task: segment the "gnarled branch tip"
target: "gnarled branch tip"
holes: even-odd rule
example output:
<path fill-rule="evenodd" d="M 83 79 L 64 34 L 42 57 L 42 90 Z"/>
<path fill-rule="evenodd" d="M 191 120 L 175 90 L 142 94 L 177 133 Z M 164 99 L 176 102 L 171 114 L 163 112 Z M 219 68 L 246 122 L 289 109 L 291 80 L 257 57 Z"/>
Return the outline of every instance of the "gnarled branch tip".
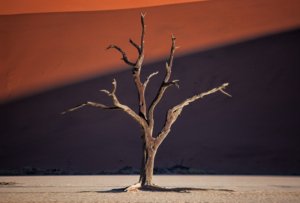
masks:
<path fill-rule="evenodd" d="M 220 92 L 224 94 L 229 97 L 232 97 L 232 95 L 231 95 L 223 90 L 224 89 L 220 89 Z"/>
<path fill-rule="evenodd" d="M 107 90 L 105 89 L 100 89 L 102 90 L 98 90 L 108 95 L 112 94 Z"/>
<path fill-rule="evenodd" d="M 145 88 L 149 82 L 151 78 L 159 73 L 159 71 L 157 71 L 152 73 L 147 77 L 147 78 L 143 85 L 144 85 Z"/>
<path fill-rule="evenodd" d="M 176 40 L 176 38 L 174 34 L 172 32 L 171 35 L 172 40 Z"/>
<path fill-rule="evenodd" d="M 116 83 L 117 83 L 115 77 L 112 82 L 112 83 L 115 87 Z"/>
<path fill-rule="evenodd" d="M 115 95 L 115 94 L 117 87 L 117 82 L 115 78 L 114 78 L 112 82 L 113 88 L 112 93 L 110 94 L 114 95 Z"/>
<path fill-rule="evenodd" d="M 179 80 L 174 80 L 171 82 L 173 82 L 175 86 L 179 89 L 180 88 L 179 84 Z"/>
<path fill-rule="evenodd" d="M 108 45 L 106 49 L 108 50 L 109 49 L 114 48 L 114 45 L 110 44 L 111 45 Z"/>
<path fill-rule="evenodd" d="M 225 86 L 229 86 L 229 83 L 224 83 L 222 86 L 227 87 Z"/>

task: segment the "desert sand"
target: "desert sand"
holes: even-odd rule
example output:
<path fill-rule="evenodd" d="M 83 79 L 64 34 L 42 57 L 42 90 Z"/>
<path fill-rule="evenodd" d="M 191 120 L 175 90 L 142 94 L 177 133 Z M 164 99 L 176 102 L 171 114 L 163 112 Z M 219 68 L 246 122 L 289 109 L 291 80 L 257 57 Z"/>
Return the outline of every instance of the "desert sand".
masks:
<path fill-rule="evenodd" d="M 67 84 L 110 72 L 115 70 L 127 68 L 119 59 L 118 53 L 104 50 L 111 43 L 118 44 L 126 50 L 131 59 L 135 57 L 135 49 L 129 46 L 128 40 L 130 37 L 138 41 L 140 33 L 139 15 L 142 11 L 147 13 L 146 22 L 147 26 L 146 37 L 146 63 L 165 58 L 169 51 L 171 32 L 176 35 L 180 48 L 177 55 L 183 55 L 193 52 L 262 36 L 267 34 L 280 32 L 298 27 L 300 23 L 299 0 L 292 0 L 287 3 L 283 0 L 272 1 L 246 0 L 241 1 L 231 0 L 216 0 L 155 7 L 91 12 L 71 12 L 13 15 L 0 15 L 0 66 L 0 102 L 4 102 Z"/>
<path fill-rule="evenodd" d="M 115 1 L 107 0 L 100 0 L 102 1 L 95 0 L 91 0 L 87 1 L 83 0 L 72 0 L 72 2 L 65 0 L 60 1 L 42 0 L 37 1 L 35 0 L 19 1 L 21 0 L 1 0 L 0 15 L 22 14 L 27 13 L 45 13 L 56 12 L 85 11 L 108 10 L 112 10 L 134 8 L 140 8 L 152 6 L 157 6 L 173 4 L 192 2 L 201 1 L 205 0 L 150 0 L 152 1 L 146 0 L 142 0 L 138 1 L 132 0 L 113 0 Z"/>
<path fill-rule="evenodd" d="M 223 203 L 233 203 L 237 202 L 250 203 L 296 203 L 300 201 L 300 177 L 261 176 L 155 176 L 154 179 L 156 183 L 162 186 L 171 188 L 178 187 L 190 187 L 199 188 L 202 190 L 187 192 L 136 192 L 124 193 L 114 189 L 124 187 L 132 183 L 137 180 L 138 176 L 45 176 L 47 177 L 39 176 L 35 177 L 0 177 L 0 182 L 14 182 L 17 184 L 9 185 L 0 185 L 0 203 L 26 203 L 59 202 L 63 203 L 80 202 L 88 203 L 93 202 L 104 202 L 108 203 L 127 202 L 153 202 L 162 203 L 167 202 L 171 203 L 176 202 L 185 202 L 189 203 L 196 202 Z"/>
<path fill-rule="evenodd" d="M 147 8 L 146 61 L 143 76 L 158 70 L 164 72 L 165 55 L 169 52 L 170 33 L 174 32 L 181 47 L 176 54 L 174 69 L 174 79 L 180 79 L 180 89 L 170 88 L 156 113 L 157 132 L 160 129 L 167 109 L 189 96 L 226 82 L 231 83 L 228 92 L 233 95 L 232 99 L 217 94 L 190 106 L 184 112 L 161 147 L 156 160 L 156 167 L 171 167 L 175 165 L 182 165 L 199 169 L 204 173 L 219 174 L 299 174 L 300 162 L 299 94 L 300 40 L 298 1 L 249 1 L 217 0 L 213 1 Z M 120 45 L 129 51 L 131 59 L 134 55 L 127 42 L 129 37 L 137 40 L 139 36 L 139 21 L 140 9 L 125 9 L 127 10 L 90 12 L 34 14 L 1 16 L 0 49 L 0 86 L 1 90 L 0 121 L 0 169 L 20 169 L 28 167 L 47 169 L 56 169 L 71 172 L 89 172 L 96 174 L 106 171 L 114 171 L 126 166 L 138 168 L 140 164 L 140 132 L 138 126 L 122 112 L 109 112 L 88 108 L 63 116 L 59 113 L 71 107 L 90 100 L 110 104 L 110 100 L 98 90 L 105 88 L 110 89 L 112 78 L 118 78 L 118 95 L 121 101 L 136 108 L 136 93 L 132 82 L 131 71 L 120 62 L 118 53 L 105 51 L 105 47 L 112 42 Z M 160 75 L 152 80 L 146 97 L 150 103 L 156 89 L 160 83 Z"/>

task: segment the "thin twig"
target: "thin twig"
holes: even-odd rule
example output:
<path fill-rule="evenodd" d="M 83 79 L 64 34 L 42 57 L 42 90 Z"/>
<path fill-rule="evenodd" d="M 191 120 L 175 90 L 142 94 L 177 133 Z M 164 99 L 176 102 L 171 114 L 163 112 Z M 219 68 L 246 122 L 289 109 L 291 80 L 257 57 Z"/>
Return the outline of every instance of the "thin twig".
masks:
<path fill-rule="evenodd" d="M 141 47 L 137 44 L 131 39 L 129 39 L 129 42 L 138 50 L 139 56 L 141 53 Z"/>
<path fill-rule="evenodd" d="M 111 44 L 113 45 L 110 45 L 106 48 L 109 49 L 115 49 L 121 53 L 122 54 L 122 58 L 121 59 L 127 64 L 131 66 L 135 66 L 135 63 L 134 63 L 130 61 L 129 60 L 126 54 L 119 46 L 115 45 Z"/>
<path fill-rule="evenodd" d="M 144 87 L 146 88 L 151 78 L 159 73 L 159 71 L 155 71 L 157 72 L 152 73 L 149 75 L 144 83 Z"/>
<path fill-rule="evenodd" d="M 90 106 L 99 108 L 104 109 L 119 109 L 118 107 L 112 106 L 112 107 L 104 105 L 104 104 L 94 102 L 88 101 L 88 102 L 81 104 L 75 107 L 69 109 L 61 113 L 61 114 L 65 114 L 70 112 L 78 110 L 86 106 Z"/>

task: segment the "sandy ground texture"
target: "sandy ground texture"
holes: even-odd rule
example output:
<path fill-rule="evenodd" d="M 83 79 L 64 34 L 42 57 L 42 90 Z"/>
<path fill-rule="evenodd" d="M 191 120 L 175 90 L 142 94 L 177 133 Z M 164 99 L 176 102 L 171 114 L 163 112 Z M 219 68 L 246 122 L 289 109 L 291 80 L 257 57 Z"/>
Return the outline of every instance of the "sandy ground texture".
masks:
<path fill-rule="evenodd" d="M 6 203 L 45 202 L 219 202 L 244 202 L 253 202 L 257 203 L 262 202 L 300 202 L 300 177 L 261 176 L 154 176 L 155 183 L 167 187 L 196 187 L 202 189 L 198 191 L 186 192 L 135 192 L 127 193 L 111 190 L 119 188 L 129 185 L 137 180 L 138 176 L 41 176 L 33 177 L 0 177 L 0 202 Z M 6 185 L 5 182 L 10 184 Z"/>

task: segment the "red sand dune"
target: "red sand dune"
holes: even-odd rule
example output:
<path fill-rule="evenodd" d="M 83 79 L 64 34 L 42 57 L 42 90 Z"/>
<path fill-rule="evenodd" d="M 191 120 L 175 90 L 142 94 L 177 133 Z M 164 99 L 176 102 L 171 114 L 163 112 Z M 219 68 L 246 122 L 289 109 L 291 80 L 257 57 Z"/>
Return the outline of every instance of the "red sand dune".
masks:
<path fill-rule="evenodd" d="M 231 83 L 227 91 L 234 96 L 230 98 L 222 94 L 215 94 L 207 97 L 186 107 L 174 125 L 170 134 L 159 149 L 156 161 L 156 167 L 171 167 L 178 164 L 200 169 L 207 172 L 219 173 L 300 175 L 300 136 L 299 119 L 300 111 L 299 78 L 300 28 L 286 32 L 281 32 L 260 38 L 202 51 L 197 51 L 180 57 L 176 57 L 173 70 L 173 79 L 180 79 L 180 89 L 170 87 L 155 113 L 155 124 L 154 137 L 160 131 L 167 111 L 172 106 L 190 96 L 226 82 Z M 77 171 L 86 172 L 115 171 L 125 166 L 139 167 L 141 156 L 140 129 L 136 122 L 122 111 L 106 111 L 88 107 L 63 116 L 59 113 L 88 100 L 110 105 L 112 99 L 98 91 L 103 88 L 110 89 L 112 79 L 116 78 L 118 82 L 117 94 L 121 102 L 136 109 L 137 105 L 136 89 L 132 80 L 131 69 L 125 71 L 116 72 L 48 91 L 26 98 L 0 105 L 0 169 L 20 169 L 26 166 L 47 169 L 62 169 L 71 172 Z M 154 97 L 163 76 L 161 74 L 152 79 L 146 94 L 148 105 Z M 144 76 L 157 70 L 164 72 L 164 60 L 145 65 L 143 72 Z"/>
<path fill-rule="evenodd" d="M 4 102 L 15 98 L 47 89 L 114 70 L 118 67 L 126 67 L 119 59 L 119 54 L 114 51 L 105 51 L 105 47 L 111 43 L 118 44 L 126 50 L 131 58 L 135 57 L 134 50 L 127 42 L 130 36 L 137 41 L 140 33 L 139 14 L 142 10 L 147 12 L 146 21 L 147 25 L 146 44 L 146 62 L 165 57 L 169 50 L 171 32 L 176 34 L 180 48 L 178 54 L 185 54 L 192 51 L 259 36 L 265 34 L 300 26 L 300 14 L 299 10 L 300 2 L 296 0 L 291 0 L 287 2 L 283 0 L 269 0 L 265 1 L 255 0 L 245 0 L 241 1 L 229 0 L 211 1 L 200 2 L 139 9 L 132 9 L 112 11 L 61 13 L 17 15 L 0 16 L 0 88 L 0 101 Z"/>
<path fill-rule="evenodd" d="M 54 12 L 77 11 L 84 11 L 107 10 L 125 9 L 132 8 L 137 8 L 153 6 L 157 6 L 169 4 L 175 4 L 182 3 L 200 1 L 204 0 L 137 0 L 139 1 L 133 0 L 100 0 L 102 1 L 96 0 L 88 0 L 90 1 L 82 0 L 62 0 L 58 1 L 48 0 L 28 0 L 24 1 L 20 0 L 1 0 L 0 15 L 3 14 L 7 15 L 8 14 L 34 13 Z"/>

